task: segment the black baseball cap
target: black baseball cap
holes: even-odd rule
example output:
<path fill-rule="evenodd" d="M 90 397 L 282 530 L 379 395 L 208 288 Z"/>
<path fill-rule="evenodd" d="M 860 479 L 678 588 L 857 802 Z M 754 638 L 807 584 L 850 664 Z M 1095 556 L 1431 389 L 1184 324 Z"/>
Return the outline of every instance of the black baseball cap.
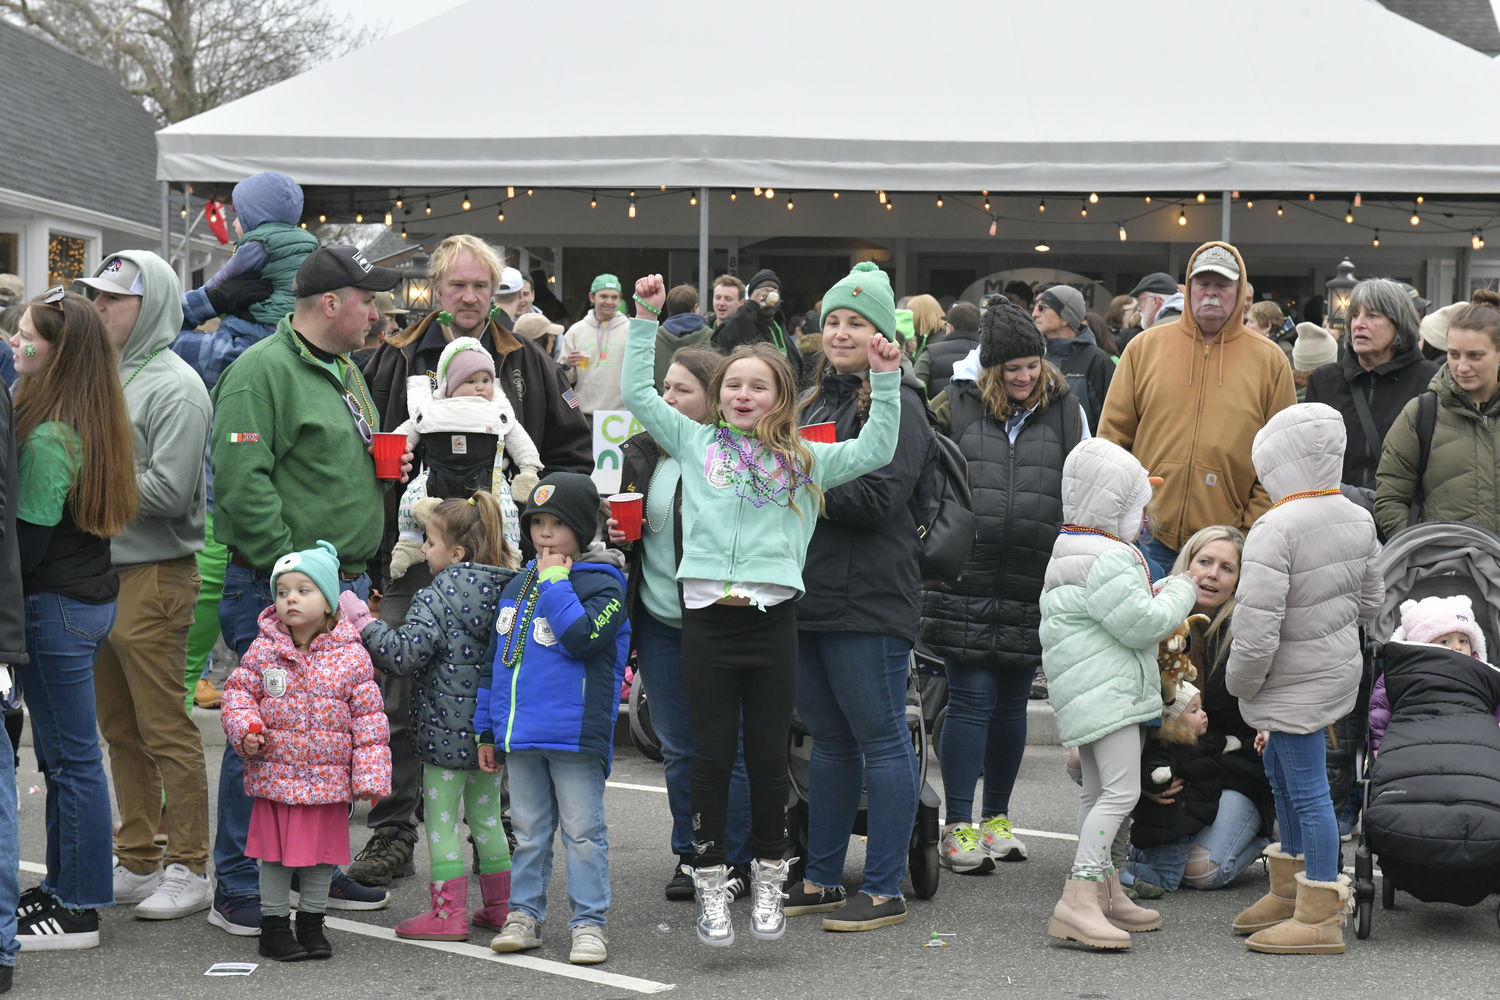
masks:
<path fill-rule="evenodd" d="M 345 245 L 323 246 L 309 254 L 297 270 L 294 282 L 294 296 L 300 298 L 348 288 L 378 292 L 393 290 L 402 281 L 402 272 L 396 269 L 372 265 L 358 248 Z"/>
<path fill-rule="evenodd" d="M 1170 296 L 1177 293 L 1179 289 L 1177 282 L 1168 274 L 1161 272 L 1145 275 L 1129 294 L 1134 298 L 1146 293 L 1164 296 Z"/>

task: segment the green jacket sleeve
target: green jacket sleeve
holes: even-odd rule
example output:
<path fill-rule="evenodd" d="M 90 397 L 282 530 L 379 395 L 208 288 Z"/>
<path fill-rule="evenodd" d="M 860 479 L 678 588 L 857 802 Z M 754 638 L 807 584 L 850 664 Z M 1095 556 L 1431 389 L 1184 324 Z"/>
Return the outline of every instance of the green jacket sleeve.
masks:
<path fill-rule="evenodd" d="M 210 454 L 214 473 L 216 539 L 238 552 L 257 569 L 269 569 L 281 555 L 292 550 L 292 533 L 282 517 L 282 501 L 270 477 L 276 463 L 276 428 L 273 407 L 252 387 L 236 388 L 217 397 Z"/>
<path fill-rule="evenodd" d="M 1410 508 L 1417 491 L 1417 470 L 1420 464 L 1420 446 L 1416 426 L 1416 417 L 1420 403 L 1418 397 L 1407 403 L 1386 435 L 1376 475 L 1376 490 L 1373 515 L 1382 537 L 1389 538 L 1406 526 Z"/>
<path fill-rule="evenodd" d="M 890 463 L 895 453 L 899 433 L 900 419 L 899 391 L 901 372 L 871 372 L 871 405 L 868 420 L 859 437 L 834 444 L 809 444 L 814 456 L 814 477 L 820 488 L 826 490 L 834 488 Z"/>
<path fill-rule="evenodd" d="M 622 371 L 621 385 L 623 400 L 634 417 L 659 445 L 672 455 L 680 455 L 686 441 L 701 426 L 668 405 L 656 392 L 654 378 L 655 341 L 658 323 L 633 318 L 630 322 L 628 345 Z"/>
<path fill-rule="evenodd" d="M 1100 555 L 1090 569 L 1085 590 L 1088 611 L 1114 638 L 1127 647 L 1144 650 L 1154 647 L 1184 621 L 1196 603 L 1196 589 L 1182 575 L 1168 578 L 1159 593 L 1153 595 L 1143 569 L 1129 551 L 1113 550 Z"/>
<path fill-rule="evenodd" d="M 34 525 L 50 527 L 60 523 L 68 495 L 75 481 L 78 464 L 81 460 L 82 441 L 70 426 L 57 422 L 47 422 L 36 427 L 19 449 L 17 517 Z M 73 441 L 67 443 L 65 435 L 70 433 Z"/>
<path fill-rule="evenodd" d="M 930 383 L 931 361 L 930 350 L 924 349 L 914 364 L 914 376 L 926 388 Z"/>

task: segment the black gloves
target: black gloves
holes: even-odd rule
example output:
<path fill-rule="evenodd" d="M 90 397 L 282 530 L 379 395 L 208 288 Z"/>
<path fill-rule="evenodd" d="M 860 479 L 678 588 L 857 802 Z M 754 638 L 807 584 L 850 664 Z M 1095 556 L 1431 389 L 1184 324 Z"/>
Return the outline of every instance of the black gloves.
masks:
<path fill-rule="evenodd" d="M 270 280 L 262 278 L 258 270 L 235 276 L 206 291 L 208 302 L 218 315 L 238 313 L 250 305 L 270 297 L 274 289 Z"/>

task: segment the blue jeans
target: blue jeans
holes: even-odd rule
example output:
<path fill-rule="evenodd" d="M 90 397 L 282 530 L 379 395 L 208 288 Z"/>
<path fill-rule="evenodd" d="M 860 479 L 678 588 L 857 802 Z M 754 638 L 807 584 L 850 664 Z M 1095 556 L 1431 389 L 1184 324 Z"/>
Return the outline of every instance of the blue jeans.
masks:
<path fill-rule="evenodd" d="M 226 747 L 222 759 L 218 793 L 218 822 L 214 845 L 214 866 L 218 889 L 223 895 L 260 897 L 259 871 L 255 861 L 244 854 L 254 800 L 244 790 L 242 758 L 233 748 Z M 221 632 L 226 644 L 242 657 L 259 632 L 258 616 L 274 603 L 268 573 L 258 573 L 230 562 L 225 569 L 223 592 L 218 609 Z M 362 599 L 368 599 L 369 575 L 361 575 L 355 581 L 340 581 L 340 592 L 352 591 Z"/>
<path fill-rule="evenodd" d="M 637 668 L 642 674 L 648 696 L 651 724 L 661 744 L 669 806 L 673 820 L 671 849 L 679 858 L 693 855 L 690 792 L 693 746 L 691 722 L 682 685 L 680 652 L 682 629 L 663 624 L 642 607 L 633 628 L 637 651 Z M 731 776 L 726 834 L 730 863 L 747 866 L 751 858 L 749 795 L 742 745 Z"/>
<path fill-rule="evenodd" d="M 1283 851 L 1292 855 L 1304 854 L 1306 858 L 1306 878 L 1331 883 L 1339 874 L 1339 836 L 1327 778 L 1324 734 L 1322 730 L 1307 734 L 1289 734 L 1272 730 L 1269 735 L 1263 757 L 1266 773 L 1273 790 Z"/>
<path fill-rule="evenodd" d="M 0 966 L 14 966 L 19 948 L 16 938 L 17 922 L 15 913 L 19 900 L 19 839 L 15 776 L 15 754 L 5 727 L 0 724 Z"/>
<path fill-rule="evenodd" d="M 1170 574 L 1177 556 L 1177 551 L 1170 548 L 1146 533 L 1142 533 L 1136 542 L 1137 547 L 1155 568 L 1151 574 L 1153 580 L 1159 580 Z"/>
<path fill-rule="evenodd" d="M 813 739 L 810 767 L 808 852 L 805 880 L 825 888 L 841 885 L 851 831 L 863 792 L 867 792 L 867 849 L 862 890 L 874 897 L 900 897 L 919 793 L 918 764 L 905 718 L 908 659 L 913 644 L 898 636 L 866 632 L 798 631 L 797 712 Z"/>
<path fill-rule="evenodd" d="M 109 796 L 98 735 L 93 676 L 93 665 L 98 649 L 114 625 L 116 601 L 93 606 L 56 593 L 44 592 L 26 596 L 26 645 L 30 663 L 16 668 L 21 678 L 30 715 L 38 767 L 45 775 L 46 792 L 47 872 L 42 884 L 66 907 L 86 909 L 113 905 L 112 826 Z M 12 795 L 13 783 L 0 787 L 0 796 Z"/>
<path fill-rule="evenodd" d="M 604 813 L 605 762 L 596 756 L 569 751 L 519 750 L 505 754 L 513 825 L 518 842 L 512 861 L 510 906 L 546 923 L 546 890 L 551 874 L 554 837 L 560 824 L 564 840 L 568 898 L 574 914 L 568 926 L 604 925 L 610 901 L 607 829 Z"/>
<path fill-rule="evenodd" d="M 1258 857 L 1271 840 L 1259 835 L 1260 812 L 1249 799 L 1238 792 L 1227 789 L 1221 793 L 1218 812 L 1214 823 L 1190 837 L 1169 844 L 1146 848 L 1131 847 L 1128 869 L 1132 876 L 1161 886 L 1168 891 L 1175 891 L 1183 881 L 1189 854 L 1194 847 L 1207 854 L 1212 870 L 1204 877 L 1188 877 L 1184 880 L 1190 888 L 1205 890 L 1217 889 L 1229 883 Z"/>
<path fill-rule="evenodd" d="M 971 667 L 948 660 L 949 702 L 941 738 L 940 753 L 945 795 L 946 823 L 972 823 L 974 792 L 982 766 L 985 780 L 982 818 L 1009 814 L 1009 799 L 1025 753 L 1027 729 L 1027 710 L 1033 673 L 1026 670 Z"/>

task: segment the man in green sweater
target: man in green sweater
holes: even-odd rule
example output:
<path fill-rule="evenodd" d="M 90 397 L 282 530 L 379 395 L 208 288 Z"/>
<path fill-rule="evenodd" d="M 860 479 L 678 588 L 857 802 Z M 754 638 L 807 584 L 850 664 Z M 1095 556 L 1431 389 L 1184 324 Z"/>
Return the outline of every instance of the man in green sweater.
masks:
<path fill-rule="evenodd" d="M 226 643 L 242 656 L 258 632 L 258 616 L 273 602 L 269 572 L 279 557 L 329 540 L 340 554 L 340 586 L 367 600 L 370 583 L 366 569 L 380 545 L 383 528 L 383 494 L 392 482 L 376 480 L 370 445 L 380 419 L 362 375 L 347 354 L 360 348 L 370 324 L 377 319 L 376 293 L 396 287 L 401 272 L 371 265 L 354 246 L 333 246 L 316 249 L 301 265 L 295 279 L 295 312 L 282 317 L 274 334 L 247 349 L 220 377 L 212 394 L 215 412 L 210 448 L 215 484 L 215 535 L 230 551 L 219 615 Z M 233 934 L 256 935 L 260 925 L 259 884 L 255 863 L 244 855 L 251 811 L 238 754 L 225 753 L 220 775 L 218 821 L 214 857 L 217 885 L 209 922 Z M 390 894 L 363 889 L 335 869 L 330 907 L 372 909 L 387 905 Z M 403 481 L 413 459 L 409 451 L 403 459 Z"/>

